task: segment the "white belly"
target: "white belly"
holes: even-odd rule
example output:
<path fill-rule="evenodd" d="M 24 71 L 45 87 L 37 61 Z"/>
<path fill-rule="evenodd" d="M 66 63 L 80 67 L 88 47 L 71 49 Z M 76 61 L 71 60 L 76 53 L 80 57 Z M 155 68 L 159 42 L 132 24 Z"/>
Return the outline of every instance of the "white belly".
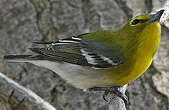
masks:
<path fill-rule="evenodd" d="M 100 73 L 99 70 L 87 67 L 84 67 L 77 65 L 66 63 L 60 63 L 48 61 L 43 60 L 45 61 L 30 61 L 30 63 L 32 63 L 38 66 L 44 67 L 49 69 L 55 72 L 56 73 L 68 82 L 78 88 L 85 89 L 91 88 L 94 87 L 104 87 L 109 85 L 109 86 L 113 85 L 113 82 L 107 79 L 103 74 L 104 73 Z"/>

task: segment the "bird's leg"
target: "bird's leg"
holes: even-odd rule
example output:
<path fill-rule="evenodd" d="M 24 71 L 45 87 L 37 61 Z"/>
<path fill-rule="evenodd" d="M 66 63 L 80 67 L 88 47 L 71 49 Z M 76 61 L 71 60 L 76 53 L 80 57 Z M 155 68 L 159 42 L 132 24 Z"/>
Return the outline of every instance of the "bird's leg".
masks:
<path fill-rule="evenodd" d="M 106 99 L 106 97 L 109 93 L 113 93 L 122 99 L 125 103 L 125 104 L 129 104 L 128 97 L 125 95 L 126 94 L 120 91 L 119 90 L 120 87 L 116 86 L 114 87 L 109 88 L 103 87 L 97 87 L 91 88 L 88 90 L 93 91 L 104 91 L 103 98 L 105 101 L 109 101 Z"/>

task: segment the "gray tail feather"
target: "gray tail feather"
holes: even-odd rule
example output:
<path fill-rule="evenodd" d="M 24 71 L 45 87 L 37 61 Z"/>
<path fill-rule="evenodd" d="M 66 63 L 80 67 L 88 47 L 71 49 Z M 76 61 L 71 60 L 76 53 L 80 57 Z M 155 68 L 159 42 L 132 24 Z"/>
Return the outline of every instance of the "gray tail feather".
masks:
<path fill-rule="evenodd" d="M 8 55 L 4 56 L 4 59 L 9 61 L 16 62 L 27 62 L 31 60 L 42 60 L 42 57 L 38 55 Z"/>

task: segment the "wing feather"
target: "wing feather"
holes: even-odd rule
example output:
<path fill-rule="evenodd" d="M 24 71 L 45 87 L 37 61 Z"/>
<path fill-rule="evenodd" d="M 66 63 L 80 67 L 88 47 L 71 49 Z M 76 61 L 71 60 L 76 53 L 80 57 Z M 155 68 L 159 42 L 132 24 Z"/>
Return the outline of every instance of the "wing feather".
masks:
<path fill-rule="evenodd" d="M 30 48 L 30 50 L 34 52 L 40 54 L 38 55 L 43 55 L 43 57 L 47 57 L 45 58 L 49 60 L 56 61 L 65 62 L 79 65 L 84 66 L 88 66 L 96 68 L 106 68 L 120 65 L 122 62 L 122 58 L 121 54 L 117 51 L 112 49 L 110 49 L 102 44 L 89 42 L 87 41 L 83 41 L 83 36 L 87 34 L 82 34 L 78 36 L 73 36 L 69 38 L 65 39 L 62 39 L 55 42 L 39 42 L 35 41 L 34 43 L 41 44 L 48 44 L 50 45 L 46 48 Z M 99 50 L 100 48 L 103 53 L 99 52 L 101 50 Z M 110 54 L 105 54 L 108 53 Z M 104 46 L 104 50 L 103 48 Z"/>

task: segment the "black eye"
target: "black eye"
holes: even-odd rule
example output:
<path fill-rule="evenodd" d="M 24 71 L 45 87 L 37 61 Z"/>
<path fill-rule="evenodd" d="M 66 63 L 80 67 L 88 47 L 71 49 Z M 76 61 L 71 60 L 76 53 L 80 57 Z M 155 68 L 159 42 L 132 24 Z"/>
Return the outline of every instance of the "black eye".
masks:
<path fill-rule="evenodd" d="M 139 23 L 139 21 L 140 20 L 136 19 L 134 21 L 133 19 L 132 25 L 135 25 Z"/>

